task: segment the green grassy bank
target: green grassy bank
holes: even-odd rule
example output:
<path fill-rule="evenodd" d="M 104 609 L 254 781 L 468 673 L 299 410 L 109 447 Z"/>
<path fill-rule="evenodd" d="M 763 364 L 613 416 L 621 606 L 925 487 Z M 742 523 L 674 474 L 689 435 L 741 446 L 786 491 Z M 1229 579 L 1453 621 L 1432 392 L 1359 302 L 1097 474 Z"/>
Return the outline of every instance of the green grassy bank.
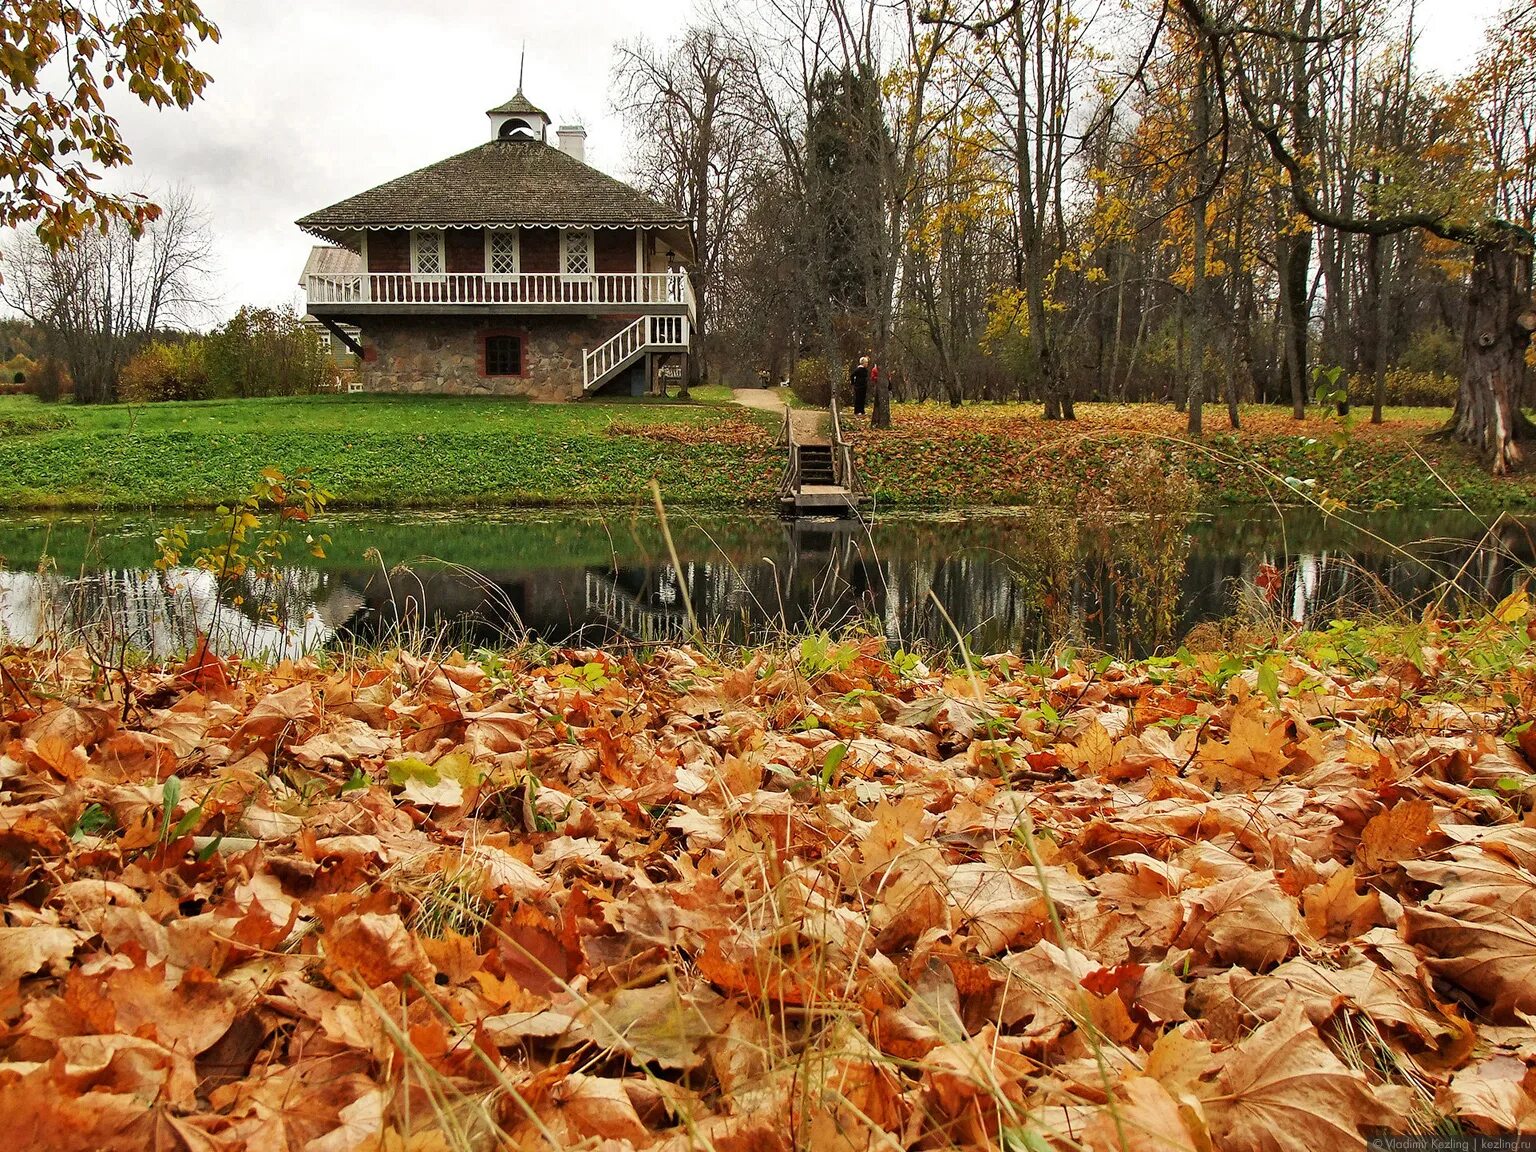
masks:
<path fill-rule="evenodd" d="M 648 482 L 656 478 L 671 503 L 717 505 L 769 498 L 781 466 L 772 449 L 771 419 L 723 403 L 627 402 L 540 405 L 504 400 L 440 397 L 326 396 L 125 406 L 43 406 L 28 398 L 0 398 L 0 509 L 25 510 L 212 506 L 248 488 L 262 468 L 310 469 L 315 480 L 334 494 L 333 506 L 356 508 L 437 508 L 481 505 L 614 504 L 646 498 Z"/>
<path fill-rule="evenodd" d="M 701 390 L 703 402 L 619 401 L 550 406 L 480 398 L 337 396 L 104 407 L 46 406 L 26 397 L 0 398 L 0 510 L 207 508 L 247 489 L 261 468 L 306 469 L 334 494 L 333 507 L 364 509 L 630 505 L 649 502 L 648 482 L 658 480 L 669 505 L 769 508 L 783 461 L 774 415 L 733 406 L 725 389 Z M 1044 422 L 1036 405 L 976 405 L 957 410 L 931 405 L 897 405 L 892 430 L 878 433 L 853 420 L 850 435 L 866 481 L 882 507 L 1071 505 L 1106 493 L 1115 503 L 1140 508 L 1149 457 L 1156 472 L 1175 465 L 1199 481 L 1205 506 L 1340 501 L 1354 509 L 1446 507 L 1463 502 L 1479 511 L 1536 508 L 1536 472 L 1495 480 L 1465 450 L 1425 439 L 1447 416 L 1442 409 L 1392 409 L 1381 427 L 1312 417 L 1298 424 L 1277 408 L 1246 407 L 1241 432 L 1227 431 L 1223 412 L 1211 412 L 1204 441 L 1193 443 L 1183 435 L 1183 417 L 1165 406 L 1082 404 L 1076 422 Z"/>

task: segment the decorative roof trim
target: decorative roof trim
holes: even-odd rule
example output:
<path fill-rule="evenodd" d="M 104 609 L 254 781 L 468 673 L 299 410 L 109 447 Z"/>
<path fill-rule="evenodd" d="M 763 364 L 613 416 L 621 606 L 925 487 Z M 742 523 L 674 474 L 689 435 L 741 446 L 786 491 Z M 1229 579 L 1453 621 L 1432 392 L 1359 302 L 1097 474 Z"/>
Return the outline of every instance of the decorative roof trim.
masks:
<path fill-rule="evenodd" d="M 481 230 L 492 231 L 522 228 L 602 230 L 624 230 L 633 229 L 657 231 L 692 227 L 692 219 L 680 218 L 672 221 L 656 221 L 637 224 L 621 223 L 614 224 L 569 222 L 481 223 L 427 223 L 314 226 L 299 224 L 300 229 L 314 237 L 334 244 L 333 236 L 348 232 L 407 231 L 416 229 L 437 230 Z"/>
<path fill-rule="evenodd" d="M 692 221 L 686 218 L 672 220 L 653 221 L 637 223 L 606 223 L 584 222 L 579 220 L 555 222 L 540 221 L 487 223 L 447 223 L 424 221 L 389 224 L 320 225 L 332 231 L 375 231 L 421 229 L 446 230 L 497 230 L 519 228 L 602 230 L 659 229 L 682 226 L 691 226 Z M 307 231 L 311 230 L 308 226 L 300 225 Z"/>

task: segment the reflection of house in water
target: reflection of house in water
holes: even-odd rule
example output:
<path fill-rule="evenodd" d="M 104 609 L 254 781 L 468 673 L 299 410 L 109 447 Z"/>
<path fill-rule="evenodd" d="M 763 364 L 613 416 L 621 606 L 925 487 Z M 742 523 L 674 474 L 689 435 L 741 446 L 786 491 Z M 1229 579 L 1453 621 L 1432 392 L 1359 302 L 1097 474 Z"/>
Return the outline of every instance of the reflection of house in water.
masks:
<path fill-rule="evenodd" d="M 604 620 L 617 634 L 645 642 L 671 641 L 683 636 L 687 630 L 687 617 L 681 603 L 659 607 L 646 603 L 644 597 L 622 583 L 624 573 L 587 570 L 585 577 L 585 602 L 588 610 Z"/>
<path fill-rule="evenodd" d="M 237 585 L 242 605 L 220 604 L 215 576 L 199 569 L 115 569 L 68 577 L 47 566 L 32 571 L 0 572 L 0 636 L 29 646 L 54 637 L 73 643 L 119 645 L 160 658 L 190 651 L 204 633 L 215 650 L 276 659 L 296 657 L 327 643 L 336 630 L 323 605 L 330 604 L 330 617 L 347 613 L 345 591 L 327 587 L 326 577 L 312 569 L 288 568 L 269 581 L 244 579 Z"/>
<path fill-rule="evenodd" d="M 685 562 L 681 576 L 671 565 L 650 568 L 588 569 L 585 574 L 585 604 L 591 616 L 614 634 L 646 642 L 674 641 L 688 633 L 688 608 L 690 604 L 701 626 L 750 619 L 752 594 L 738 569 L 726 563 Z M 688 592 L 686 600 L 682 593 L 685 585 Z"/>

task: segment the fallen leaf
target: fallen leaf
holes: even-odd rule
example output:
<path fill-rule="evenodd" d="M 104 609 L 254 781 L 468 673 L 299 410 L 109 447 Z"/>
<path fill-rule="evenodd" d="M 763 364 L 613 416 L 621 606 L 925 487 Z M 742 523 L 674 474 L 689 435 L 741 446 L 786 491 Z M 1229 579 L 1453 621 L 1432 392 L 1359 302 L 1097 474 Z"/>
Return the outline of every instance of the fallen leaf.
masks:
<path fill-rule="evenodd" d="M 1202 1103 L 1217 1146 L 1228 1152 L 1309 1152 L 1316 1149 L 1365 1149 L 1364 1129 L 1390 1127 L 1401 1121 L 1378 1102 L 1362 1074 L 1344 1066 L 1325 1043 L 1294 1001 L 1274 1020 L 1263 1025 L 1227 1056 L 1211 1093 L 1205 1096 Z"/>

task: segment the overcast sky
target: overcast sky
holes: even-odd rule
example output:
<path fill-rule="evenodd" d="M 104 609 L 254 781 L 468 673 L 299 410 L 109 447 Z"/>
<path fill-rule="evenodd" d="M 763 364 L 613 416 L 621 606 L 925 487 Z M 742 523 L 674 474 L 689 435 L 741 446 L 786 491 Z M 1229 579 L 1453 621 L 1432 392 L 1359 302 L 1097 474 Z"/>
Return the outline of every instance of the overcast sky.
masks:
<path fill-rule="evenodd" d="M 152 113 L 134 106 L 121 113 L 136 162 L 128 181 L 147 188 L 178 182 L 193 189 L 212 217 L 219 271 L 209 322 L 220 320 L 242 304 L 298 303 L 297 281 L 311 240 L 291 223 L 298 217 L 489 138 L 485 112 L 516 90 L 519 48 L 527 42 L 525 93 L 558 123 L 575 121 L 587 125 L 587 161 L 619 177 L 626 174 L 627 152 L 623 129 L 609 109 L 608 92 L 614 45 L 639 35 L 663 41 L 684 24 L 691 0 L 319 0 L 204 0 L 203 7 L 222 29 L 223 43 L 203 50 L 199 62 L 215 76 L 206 98 L 187 112 Z M 1472 59 L 1499 0 L 1420 0 L 1421 58 L 1426 66 L 1453 73 Z"/>

